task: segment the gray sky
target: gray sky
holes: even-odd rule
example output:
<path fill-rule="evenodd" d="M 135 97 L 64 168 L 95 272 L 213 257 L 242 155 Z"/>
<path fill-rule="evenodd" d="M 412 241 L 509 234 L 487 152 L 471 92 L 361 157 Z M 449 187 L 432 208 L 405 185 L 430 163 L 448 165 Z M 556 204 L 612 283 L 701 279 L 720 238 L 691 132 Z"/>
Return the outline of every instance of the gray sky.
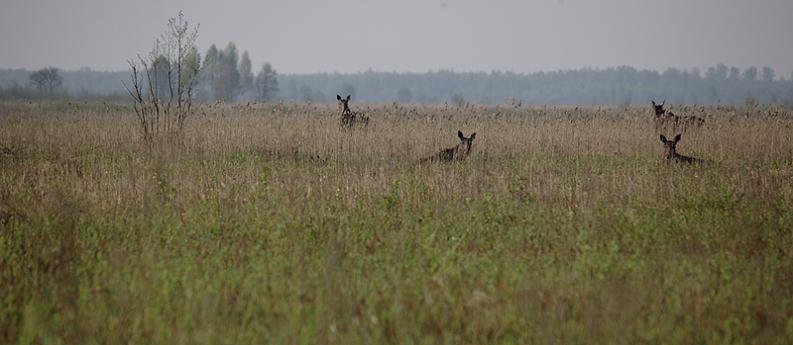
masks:
<path fill-rule="evenodd" d="M 255 65 L 269 60 L 280 73 L 355 72 L 367 70 L 423 72 L 432 69 L 453 69 L 457 71 L 511 70 L 516 72 L 625 65 L 651 69 L 705 67 L 721 62 L 743 68 L 753 65 L 774 67 L 779 75 L 789 76 L 793 66 L 793 0 L 562 0 L 490 1 L 456 0 L 422 1 L 343 0 L 323 1 L 285 0 L 232 1 L 202 0 L 185 1 L 45 0 L 0 0 L 0 68 L 38 68 L 50 65 L 71 70 L 85 66 L 102 70 L 126 69 L 126 60 L 150 49 L 155 38 L 164 30 L 167 19 L 182 9 L 189 21 L 200 24 L 198 47 L 203 54 L 212 42 L 222 47 L 232 39 L 241 51 L 248 50 Z"/>

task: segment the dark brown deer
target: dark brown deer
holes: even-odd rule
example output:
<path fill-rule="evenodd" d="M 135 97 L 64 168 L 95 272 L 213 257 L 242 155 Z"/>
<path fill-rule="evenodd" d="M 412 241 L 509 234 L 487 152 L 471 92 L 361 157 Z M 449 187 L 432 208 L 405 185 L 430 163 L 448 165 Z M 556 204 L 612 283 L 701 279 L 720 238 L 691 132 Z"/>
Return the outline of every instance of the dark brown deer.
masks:
<path fill-rule="evenodd" d="M 681 140 L 681 134 L 677 134 L 673 140 L 667 140 L 665 136 L 661 133 L 660 139 L 664 146 L 666 151 L 665 157 L 668 162 L 683 163 L 691 164 L 694 163 L 707 163 L 707 161 L 702 159 L 685 156 L 677 153 L 676 148 L 677 143 Z"/>
<path fill-rule="evenodd" d="M 469 137 L 465 137 L 461 131 L 458 131 L 458 137 L 460 140 L 459 144 L 451 148 L 445 149 L 434 155 L 423 159 L 420 162 L 438 161 L 443 162 L 462 161 L 470 154 L 472 143 L 477 133 L 472 133 Z"/>
<path fill-rule="evenodd" d="M 661 104 L 656 104 L 653 99 L 653 101 L 651 101 L 653 107 L 657 118 L 658 117 L 665 115 L 666 111 L 664 108 L 665 103 L 665 99 Z"/>
<path fill-rule="evenodd" d="M 660 104 L 657 104 L 653 101 L 651 101 L 655 114 L 655 120 L 656 132 L 659 132 L 663 129 L 669 127 L 676 131 L 684 131 L 690 127 L 700 127 L 704 125 L 705 120 L 699 117 L 693 116 L 678 116 L 671 112 L 664 110 L 665 100 Z"/>
<path fill-rule="evenodd" d="M 661 104 L 657 104 L 652 100 L 652 106 L 655 112 L 655 124 L 656 132 L 660 131 L 664 128 L 670 125 L 676 127 L 678 117 L 670 112 L 669 113 L 664 109 L 665 99 Z"/>
<path fill-rule="evenodd" d="M 349 103 L 351 96 L 349 95 L 345 98 L 343 98 L 337 94 L 338 107 L 339 111 L 340 120 L 340 124 L 342 128 L 352 129 L 356 125 L 360 125 L 365 128 L 369 122 L 369 117 L 363 114 L 358 113 L 351 111 L 349 107 Z"/>

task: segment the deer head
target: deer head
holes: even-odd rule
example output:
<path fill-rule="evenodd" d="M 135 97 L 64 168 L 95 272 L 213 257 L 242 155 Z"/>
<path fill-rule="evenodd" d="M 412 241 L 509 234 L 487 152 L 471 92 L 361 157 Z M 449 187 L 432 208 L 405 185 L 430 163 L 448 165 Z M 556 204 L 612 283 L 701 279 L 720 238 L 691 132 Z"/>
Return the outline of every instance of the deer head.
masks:
<path fill-rule="evenodd" d="M 656 117 L 659 117 L 665 114 L 666 112 L 665 108 L 664 110 L 665 101 L 665 99 L 661 104 L 657 104 L 653 101 L 651 101 L 655 112 Z"/>
<path fill-rule="evenodd" d="M 678 155 L 676 149 L 676 144 L 681 140 L 681 134 L 676 135 L 673 140 L 669 140 L 661 133 L 660 139 L 664 146 L 666 150 L 666 158 L 671 159 Z"/>
<path fill-rule="evenodd" d="M 337 98 L 339 111 L 340 114 L 347 114 L 351 112 L 348 103 L 350 100 L 351 96 L 349 94 L 346 98 L 342 98 L 341 96 L 337 94 Z"/>
<path fill-rule="evenodd" d="M 476 135 L 476 133 L 472 133 L 469 137 L 465 137 L 463 133 L 460 131 L 458 131 L 458 137 L 461 141 L 459 145 L 458 143 L 458 148 L 459 148 L 462 154 L 466 155 L 470 152 L 472 145 L 474 139 Z"/>

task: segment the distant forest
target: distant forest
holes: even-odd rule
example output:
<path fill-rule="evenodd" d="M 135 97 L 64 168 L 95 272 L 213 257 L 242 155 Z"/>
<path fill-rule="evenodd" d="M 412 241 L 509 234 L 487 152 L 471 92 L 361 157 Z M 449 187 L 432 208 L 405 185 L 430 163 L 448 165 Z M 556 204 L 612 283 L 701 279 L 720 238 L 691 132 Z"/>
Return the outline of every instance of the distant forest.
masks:
<path fill-rule="evenodd" d="M 793 104 L 793 74 L 788 78 L 777 76 L 773 69 L 752 67 L 744 70 L 720 64 L 703 71 L 696 69 L 683 70 L 671 68 L 664 71 L 640 70 L 626 66 L 603 69 L 586 68 L 582 69 L 523 74 L 508 72 L 480 72 L 472 73 L 441 70 L 422 73 L 367 72 L 350 74 L 325 73 L 315 74 L 279 74 L 268 64 L 263 65 L 259 75 L 254 75 L 246 52 L 240 61 L 234 46 L 218 50 L 213 46 L 215 57 L 212 65 L 204 61 L 196 97 L 201 101 L 213 101 L 219 98 L 229 101 L 272 101 L 276 100 L 326 102 L 335 101 L 336 94 L 351 95 L 356 102 L 462 103 L 507 104 L 520 101 L 523 105 L 542 104 L 575 105 L 614 105 L 647 104 L 651 99 L 680 104 L 740 104 L 749 102 Z M 45 97 L 31 82 L 34 71 L 0 69 L 0 100 L 45 98 L 79 100 L 106 100 L 121 101 L 129 99 L 121 82 L 129 80 L 129 72 L 102 72 L 86 69 L 71 71 L 59 71 L 62 80 L 55 91 Z M 225 60 L 231 68 L 222 68 Z M 259 92 L 259 84 L 265 86 Z"/>

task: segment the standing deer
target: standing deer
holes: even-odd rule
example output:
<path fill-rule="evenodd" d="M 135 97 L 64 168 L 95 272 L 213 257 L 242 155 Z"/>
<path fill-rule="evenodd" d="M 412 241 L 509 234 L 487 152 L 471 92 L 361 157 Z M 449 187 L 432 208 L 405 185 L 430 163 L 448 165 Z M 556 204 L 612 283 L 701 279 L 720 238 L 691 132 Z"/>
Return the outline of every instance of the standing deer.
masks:
<path fill-rule="evenodd" d="M 472 133 L 469 137 L 465 137 L 461 131 L 458 131 L 458 137 L 460 140 L 459 144 L 451 148 L 445 149 L 434 155 L 423 159 L 419 162 L 438 161 L 445 162 L 460 161 L 464 160 L 470 153 L 473 141 L 477 133 Z"/>
<path fill-rule="evenodd" d="M 664 109 L 665 99 L 661 104 L 657 104 L 652 100 L 652 106 L 655 112 L 655 122 L 656 132 L 658 132 L 665 127 L 670 124 L 674 127 L 677 123 L 678 117 L 670 112 L 669 113 Z"/>
<path fill-rule="evenodd" d="M 352 112 L 349 107 L 349 103 L 351 96 L 349 95 L 345 98 L 343 98 L 337 94 L 338 107 L 339 111 L 340 121 L 340 125 L 344 128 L 352 129 L 357 123 L 364 127 L 368 126 L 369 117 L 363 114 Z"/>
<path fill-rule="evenodd" d="M 665 157 L 668 162 L 683 163 L 706 163 L 707 161 L 697 158 L 682 155 L 676 152 L 676 144 L 681 140 L 681 134 L 677 134 L 673 140 L 669 140 L 661 133 L 660 139 L 666 149 L 666 153 Z"/>
<path fill-rule="evenodd" d="M 666 112 L 665 108 L 664 110 L 665 100 L 660 104 L 656 104 L 653 99 L 651 102 L 655 112 L 657 118 L 658 117 L 663 116 Z"/>
<path fill-rule="evenodd" d="M 655 120 L 656 132 L 659 132 L 663 129 L 669 126 L 675 131 L 680 130 L 684 131 L 689 127 L 700 127 L 705 124 L 705 120 L 699 117 L 693 116 L 678 116 L 664 109 L 665 99 L 661 104 L 657 104 L 653 101 L 651 101 L 655 114 Z"/>

